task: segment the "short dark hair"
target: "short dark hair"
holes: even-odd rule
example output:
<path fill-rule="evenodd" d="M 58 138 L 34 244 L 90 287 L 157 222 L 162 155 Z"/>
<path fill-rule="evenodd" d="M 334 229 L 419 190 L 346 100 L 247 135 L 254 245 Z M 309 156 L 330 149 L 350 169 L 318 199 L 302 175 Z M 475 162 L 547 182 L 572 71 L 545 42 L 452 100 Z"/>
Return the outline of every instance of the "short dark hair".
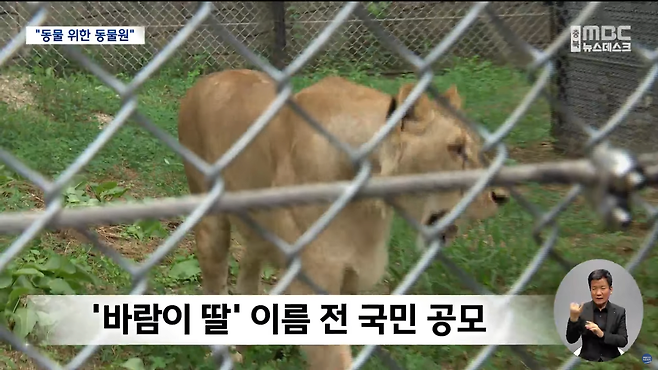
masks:
<path fill-rule="evenodd" d="M 603 278 L 604 278 L 608 281 L 609 287 L 613 287 L 612 286 L 613 281 L 611 273 L 608 270 L 604 269 L 598 269 L 591 272 L 588 277 L 588 284 L 591 290 L 591 282 L 594 280 L 599 280 Z"/>

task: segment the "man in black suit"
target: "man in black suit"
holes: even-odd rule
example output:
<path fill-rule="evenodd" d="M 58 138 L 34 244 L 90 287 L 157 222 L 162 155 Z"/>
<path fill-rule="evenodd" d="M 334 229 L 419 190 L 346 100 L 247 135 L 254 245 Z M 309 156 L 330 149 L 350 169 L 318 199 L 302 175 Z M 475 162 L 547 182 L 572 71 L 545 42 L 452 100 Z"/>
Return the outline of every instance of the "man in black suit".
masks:
<path fill-rule="evenodd" d="M 612 291 L 612 277 L 609 271 L 604 269 L 600 269 L 590 272 L 588 280 L 592 301 L 583 304 L 571 303 L 570 308 L 570 317 L 567 323 L 566 338 L 568 342 L 572 344 L 577 342 L 582 337 L 582 345 L 579 357 L 589 361 L 600 362 L 608 361 L 620 356 L 619 348 L 625 347 L 628 342 L 625 309 L 610 302 L 609 298 Z"/>

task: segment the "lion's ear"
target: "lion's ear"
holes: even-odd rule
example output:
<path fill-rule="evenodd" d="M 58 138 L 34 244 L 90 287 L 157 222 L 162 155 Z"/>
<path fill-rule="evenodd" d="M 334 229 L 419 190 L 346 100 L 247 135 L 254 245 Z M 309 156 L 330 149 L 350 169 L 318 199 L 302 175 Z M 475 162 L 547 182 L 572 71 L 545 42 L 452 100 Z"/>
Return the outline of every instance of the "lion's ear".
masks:
<path fill-rule="evenodd" d="M 452 84 L 443 94 L 443 95 L 450 103 L 454 108 L 458 109 L 462 109 L 463 100 L 459 93 L 455 84 Z"/>
<path fill-rule="evenodd" d="M 400 131 L 423 131 L 427 122 L 427 117 L 431 117 L 432 104 L 426 94 L 423 92 L 407 111 L 401 122 L 399 127 Z M 392 114 L 395 109 L 403 104 L 415 86 L 414 84 L 409 83 L 400 87 L 397 95 L 392 100 L 391 107 L 389 107 L 389 115 Z"/>

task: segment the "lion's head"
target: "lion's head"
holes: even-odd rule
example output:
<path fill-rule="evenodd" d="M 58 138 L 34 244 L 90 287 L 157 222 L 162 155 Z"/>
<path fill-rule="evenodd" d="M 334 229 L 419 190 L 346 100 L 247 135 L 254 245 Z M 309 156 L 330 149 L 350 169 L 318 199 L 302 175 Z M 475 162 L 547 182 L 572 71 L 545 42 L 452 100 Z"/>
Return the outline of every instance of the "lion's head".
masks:
<path fill-rule="evenodd" d="M 417 174 L 444 171 L 455 171 L 486 168 L 486 164 L 481 161 L 478 154 L 482 146 L 480 137 L 446 109 L 424 92 L 401 121 L 390 139 L 380 152 L 380 160 L 383 175 Z M 416 221 L 425 225 L 430 225 L 434 223 L 461 201 L 467 189 L 401 196 L 397 201 Z M 479 194 L 467 209 L 461 220 L 489 218 L 496 214 L 498 208 L 509 200 L 509 194 L 505 189 L 488 189 Z M 413 88 L 414 84 L 407 84 L 401 87 L 397 95 L 392 99 L 389 114 L 404 102 Z M 462 110 L 462 100 L 454 84 L 443 95 L 456 110 Z"/>

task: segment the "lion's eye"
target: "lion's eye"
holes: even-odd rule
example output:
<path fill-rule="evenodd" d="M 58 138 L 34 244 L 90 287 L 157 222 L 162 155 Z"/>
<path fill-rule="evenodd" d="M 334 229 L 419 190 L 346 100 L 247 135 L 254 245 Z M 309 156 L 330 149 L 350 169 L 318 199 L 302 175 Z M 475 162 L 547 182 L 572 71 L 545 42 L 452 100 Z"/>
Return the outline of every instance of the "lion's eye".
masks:
<path fill-rule="evenodd" d="M 465 160 L 467 160 L 467 156 L 466 152 L 465 147 L 464 145 L 453 145 L 455 146 L 451 146 L 450 149 L 453 153 Z"/>
<path fill-rule="evenodd" d="M 454 145 L 451 145 L 447 148 L 454 153 L 459 156 L 465 156 L 465 148 L 463 144 L 458 144 Z"/>

